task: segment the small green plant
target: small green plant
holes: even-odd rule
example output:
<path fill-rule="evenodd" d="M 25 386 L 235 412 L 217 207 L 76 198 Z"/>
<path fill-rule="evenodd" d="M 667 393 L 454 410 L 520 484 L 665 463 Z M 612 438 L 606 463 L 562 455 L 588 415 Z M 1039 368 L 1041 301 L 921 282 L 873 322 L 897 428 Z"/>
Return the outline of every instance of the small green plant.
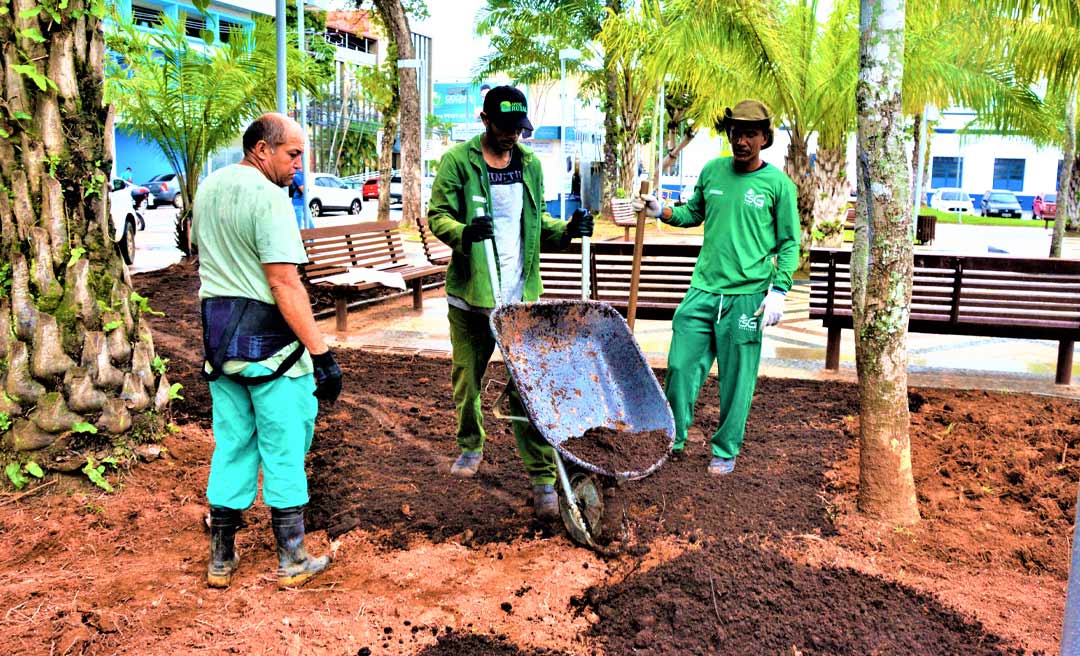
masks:
<path fill-rule="evenodd" d="M 75 433 L 80 433 L 97 434 L 98 430 L 95 425 L 85 422 L 77 422 L 72 426 L 71 431 Z"/>
<path fill-rule="evenodd" d="M 179 383 L 174 383 L 170 385 L 168 393 L 168 400 L 172 401 L 178 399 L 182 400 L 185 398 L 179 393 L 183 386 L 183 385 Z"/>
<path fill-rule="evenodd" d="M 10 262 L 5 262 L 0 265 L 0 298 L 4 298 L 9 296 L 12 282 L 12 266 Z"/>
<path fill-rule="evenodd" d="M 81 247 L 76 247 L 71 250 L 69 260 L 66 266 L 70 267 L 77 263 L 84 253 L 85 255 L 86 249 Z"/>
<path fill-rule="evenodd" d="M 6 431 L 11 428 L 12 423 L 10 416 L 7 412 L 0 411 L 0 431 Z"/>
<path fill-rule="evenodd" d="M 110 332 L 118 328 L 122 325 L 122 321 L 118 320 L 114 320 L 104 324 L 102 328 L 105 333 Z"/>
<path fill-rule="evenodd" d="M 30 461 L 24 465 L 18 462 L 10 462 L 5 468 L 5 472 L 11 482 L 16 489 L 21 489 L 31 480 L 25 475 L 29 475 L 39 479 L 43 477 L 44 473 L 40 466 L 35 461 Z"/>
<path fill-rule="evenodd" d="M 155 355 L 151 365 L 152 370 L 158 375 L 160 376 L 165 374 L 169 359 Z"/>
<path fill-rule="evenodd" d="M 147 298 L 142 296 L 136 292 L 133 291 L 130 296 L 130 300 L 140 312 L 157 316 L 164 316 L 165 313 L 153 310 L 150 306 Z"/>
<path fill-rule="evenodd" d="M 181 430 L 177 425 L 172 422 L 168 422 L 165 427 L 168 432 L 172 434 L 178 434 Z"/>
<path fill-rule="evenodd" d="M 624 199 L 629 198 L 629 194 L 624 188 L 619 187 L 614 190 L 614 197 L 617 199 Z"/>
<path fill-rule="evenodd" d="M 114 491 L 113 486 L 105 479 L 104 475 L 106 468 L 106 464 L 98 464 L 92 456 L 88 456 L 86 465 L 82 468 L 82 472 L 96 485 L 101 488 L 110 493 Z"/>

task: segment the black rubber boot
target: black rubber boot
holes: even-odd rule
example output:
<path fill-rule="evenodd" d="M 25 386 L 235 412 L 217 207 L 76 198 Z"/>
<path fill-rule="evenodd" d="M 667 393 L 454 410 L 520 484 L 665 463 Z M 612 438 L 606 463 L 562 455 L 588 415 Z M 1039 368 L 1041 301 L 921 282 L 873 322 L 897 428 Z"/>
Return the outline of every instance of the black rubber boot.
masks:
<path fill-rule="evenodd" d="M 309 556 L 304 545 L 305 529 L 303 512 L 304 506 L 297 506 L 283 509 L 271 508 L 273 529 L 276 540 L 279 563 L 277 574 L 279 588 L 299 586 L 326 569 L 330 562 L 328 556 L 316 557 Z"/>
<path fill-rule="evenodd" d="M 241 511 L 212 505 L 210 513 L 210 557 L 207 573 L 207 583 L 209 587 L 218 588 L 227 588 L 230 584 L 232 576 L 238 566 L 239 559 L 235 552 L 234 543 L 236 531 L 241 525 Z"/>

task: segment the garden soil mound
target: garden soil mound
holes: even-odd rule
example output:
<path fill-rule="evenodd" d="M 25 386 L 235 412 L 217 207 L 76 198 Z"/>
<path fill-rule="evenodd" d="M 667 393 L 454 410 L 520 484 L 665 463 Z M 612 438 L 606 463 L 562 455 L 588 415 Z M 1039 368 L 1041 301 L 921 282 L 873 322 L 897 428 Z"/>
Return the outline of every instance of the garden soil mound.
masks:
<path fill-rule="evenodd" d="M 605 561 L 567 542 L 562 527 L 536 524 L 509 425 L 488 416 L 485 459 L 475 480 L 454 480 L 447 471 L 456 453 L 449 359 L 336 350 L 346 379 L 340 403 L 321 412 L 308 464 L 311 499 L 307 515 L 316 553 L 326 550 L 321 528 L 343 545 L 332 570 L 302 592 L 274 592 L 272 539 L 264 510 L 245 513 L 249 526 L 241 532 L 242 564 L 234 590 L 210 593 L 201 584 L 207 540 L 200 526 L 209 456 L 209 397 L 202 379 L 196 277 L 189 266 L 135 277 L 137 289 L 168 316 L 154 320 L 155 344 L 184 395 L 172 412 L 182 432 L 165 440 L 173 458 L 136 467 L 117 496 L 97 495 L 92 487 L 50 496 L 47 491 L 0 509 L 0 532 L 10 546 L 0 560 L 8 584 L 0 594 L 0 624 L 14 653 L 173 653 L 219 648 L 234 653 L 512 654 L 999 654 L 1056 652 L 1080 459 L 1080 408 L 1068 399 L 923 389 L 912 393 L 912 454 L 923 521 L 915 527 L 871 527 L 852 511 L 857 477 L 857 389 L 837 382 L 761 379 L 735 473 L 710 477 L 706 439 L 717 424 L 717 388 L 713 379 L 701 391 L 686 457 L 616 491 L 632 543 L 622 556 Z M 506 381 L 505 369 L 493 365 L 488 379 Z M 489 408 L 501 386 L 493 384 L 483 403 Z"/>
<path fill-rule="evenodd" d="M 583 435 L 570 438 L 562 444 L 563 448 L 584 462 L 594 465 L 606 472 L 618 473 L 631 472 L 643 472 L 659 462 L 667 455 L 670 445 L 669 436 L 662 430 L 637 432 L 623 431 L 607 427 L 595 427 L 587 430 Z"/>

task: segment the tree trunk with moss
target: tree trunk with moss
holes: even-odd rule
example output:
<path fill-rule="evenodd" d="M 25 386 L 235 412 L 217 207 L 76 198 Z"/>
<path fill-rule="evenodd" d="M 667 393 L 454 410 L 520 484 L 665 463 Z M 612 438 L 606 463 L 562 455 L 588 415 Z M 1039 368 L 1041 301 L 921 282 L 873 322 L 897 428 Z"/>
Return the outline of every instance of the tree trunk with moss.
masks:
<path fill-rule="evenodd" d="M 72 0 L 64 9 L 43 9 L 31 0 L 15 0 L 0 20 L 0 41 L 3 45 L 0 129 L 0 263 L 0 362 L 3 391 L 0 395 L 0 451 L 13 483 L 31 461 L 45 469 L 72 471 L 85 466 L 88 456 L 111 456 L 115 439 L 143 421 L 156 425 L 169 400 L 169 385 L 155 358 L 151 332 L 139 309 L 141 298 L 133 296 L 129 274 L 113 242 L 106 187 L 113 158 L 113 117 L 102 103 L 104 45 L 101 21 L 106 7 L 102 0 Z"/>
<path fill-rule="evenodd" d="M 905 0 L 860 0 L 860 72 L 857 90 L 858 130 L 858 197 L 856 237 L 852 257 L 852 293 L 860 399 L 860 471 L 858 507 L 863 513 L 894 523 L 907 524 L 919 521 L 911 461 L 907 380 L 907 338 L 913 267 L 913 228 L 910 198 L 910 169 L 901 91 L 903 71 Z"/>
<path fill-rule="evenodd" d="M 1056 214 L 1049 257 L 1060 258 L 1065 229 L 1069 228 L 1076 229 L 1080 203 L 1077 198 L 1080 193 L 1080 156 L 1077 152 L 1077 126 L 1076 117 L 1077 89 L 1075 84 L 1066 100 L 1062 165 L 1058 185 Z"/>

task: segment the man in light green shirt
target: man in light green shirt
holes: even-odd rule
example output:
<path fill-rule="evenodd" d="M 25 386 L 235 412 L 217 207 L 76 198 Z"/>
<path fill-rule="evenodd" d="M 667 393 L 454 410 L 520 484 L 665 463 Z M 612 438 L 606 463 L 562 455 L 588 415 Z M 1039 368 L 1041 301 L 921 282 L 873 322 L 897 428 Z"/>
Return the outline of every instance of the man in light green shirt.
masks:
<path fill-rule="evenodd" d="M 732 472 L 742 443 L 757 377 L 763 328 L 778 323 L 783 314 L 785 297 L 798 264 L 799 224 L 794 183 L 780 170 L 760 160 L 760 151 L 772 145 L 773 137 L 769 110 L 757 100 L 744 100 L 726 111 L 719 128 L 728 134 L 734 157 L 714 159 L 704 166 L 689 202 L 681 207 L 664 207 L 651 195 L 635 201 L 635 208 L 676 227 L 692 227 L 704 223 L 704 239 L 688 292 L 673 317 L 665 390 L 675 418 L 676 432 L 673 457 L 683 454 L 698 392 L 714 361 L 718 363 L 720 424 L 710 441 L 712 455 L 708 472 L 719 475 Z"/>
<path fill-rule="evenodd" d="M 255 501 L 261 469 L 264 501 L 270 507 L 279 560 L 278 585 L 284 587 L 299 585 L 327 568 L 328 557 L 311 558 L 304 549 L 304 505 L 309 501 L 304 459 L 311 444 L 319 400 L 333 403 L 341 389 L 341 373 L 313 317 L 308 296 L 296 268 L 307 260 L 285 189 L 300 166 L 305 137 L 298 123 L 280 114 L 267 114 L 252 123 L 243 136 L 244 160 L 213 173 L 201 185 L 194 201 L 192 241 L 199 248 L 206 370 L 212 398 L 214 445 L 207 494 L 211 507 L 211 552 L 206 582 L 212 587 L 228 587 L 239 562 L 233 545 L 242 512 Z"/>

